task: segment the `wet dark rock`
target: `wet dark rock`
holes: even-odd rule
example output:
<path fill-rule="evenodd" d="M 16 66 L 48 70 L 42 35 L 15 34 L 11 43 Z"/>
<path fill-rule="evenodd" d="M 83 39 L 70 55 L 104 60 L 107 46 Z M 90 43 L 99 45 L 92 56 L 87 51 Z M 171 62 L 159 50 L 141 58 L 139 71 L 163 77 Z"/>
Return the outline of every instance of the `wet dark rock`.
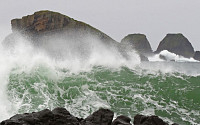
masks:
<path fill-rule="evenodd" d="M 63 116 L 63 117 L 71 115 L 65 108 L 59 107 L 54 109 L 53 108 L 52 112 L 54 115 Z"/>
<path fill-rule="evenodd" d="M 136 125 L 169 125 L 169 124 L 165 122 L 160 118 L 157 116 L 151 115 L 153 116 L 146 116 L 137 114 L 134 118 L 134 120 L 133 124 Z M 179 125 L 175 123 L 174 123 L 171 125 Z"/>
<path fill-rule="evenodd" d="M 113 118 L 114 114 L 115 113 L 108 109 L 104 109 L 102 108 L 100 109 L 92 114 L 93 115 L 88 116 L 82 123 L 82 125 L 111 125 Z"/>
<path fill-rule="evenodd" d="M 136 115 L 134 118 L 134 125 L 169 125 L 157 116 L 148 116 L 140 115 Z"/>
<path fill-rule="evenodd" d="M 194 56 L 194 48 L 193 48 L 191 43 L 189 41 L 185 36 L 182 35 L 184 34 L 167 34 L 167 35 L 160 43 L 156 51 L 155 52 L 155 53 L 159 53 L 164 50 L 168 50 L 170 52 L 174 53 L 178 55 L 185 56 L 183 57 L 189 58 Z"/>
<path fill-rule="evenodd" d="M 51 125 L 79 125 L 79 120 L 68 112 L 68 111 L 64 108 L 58 107 L 60 108 L 54 108 L 56 109 L 52 110 L 52 112 L 54 116 L 53 120 L 51 121 Z"/>
<path fill-rule="evenodd" d="M 196 60 L 200 61 L 200 51 L 196 51 L 193 58 Z"/>
<path fill-rule="evenodd" d="M 131 125 L 131 120 L 129 117 L 122 115 L 119 116 L 113 121 L 114 112 L 108 109 L 105 109 L 101 108 L 86 118 L 84 119 L 75 117 L 68 112 L 65 108 L 59 107 L 57 108 L 56 108 L 51 111 L 49 109 L 45 109 L 41 111 L 37 112 L 27 113 L 14 115 L 14 116 L 7 120 L 2 121 L 0 124 L 1 125 Z M 169 125 L 157 116 L 152 116 L 136 115 L 134 118 L 134 125 Z M 179 125 L 175 123 L 171 125 Z"/>
<path fill-rule="evenodd" d="M 131 125 L 130 121 L 132 120 L 128 117 L 123 115 L 119 116 L 112 122 L 112 125 Z"/>
<path fill-rule="evenodd" d="M 51 111 L 47 109 L 42 110 L 42 111 L 30 113 L 20 114 L 15 115 L 9 119 L 1 122 L 0 125 L 81 125 L 111 125 L 114 113 L 111 111 L 107 109 L 104 109 L 102 108 L 95 112 L 91 115 L 86 118 L 85 120 L 81 118 L 77 118 L 72 115 L 64 108 L 58 107 L 60 108 L 55 108 L 55 109 Z"/>
<path fill-rule="evenodd" d="M 8 120 L 3 121 L 0 125 L 79 125 L 79 122 L 77 118 L 73 116 L 64 108 L 57 108 L 52 111 L 51 111 L 47 109 L 37 112 L 21 114 L 18 114 L 12 117 Z"/>
<path fill-rule="evenodd" d="M 22 125 L 22 123 L 18 121 L 10 120 L 4 120 L 6 121 L 2 121 L 0 124 L 1 125 Z"/>

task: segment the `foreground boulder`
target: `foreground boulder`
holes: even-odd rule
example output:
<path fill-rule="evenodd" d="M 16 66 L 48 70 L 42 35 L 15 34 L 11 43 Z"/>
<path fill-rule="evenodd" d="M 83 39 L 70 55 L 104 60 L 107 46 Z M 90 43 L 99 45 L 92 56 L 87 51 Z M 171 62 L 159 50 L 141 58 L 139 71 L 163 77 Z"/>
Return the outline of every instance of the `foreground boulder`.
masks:
<path fill-rule="evenodd" d="M 56 109 L 52 110 L 53 118 L 53 120 L 51 120 L 50 124 L 55 125 L 59 125 L 66 124 L 66 123 L 70 125 L 70 124 L 73 125 L 79 125 L 79 118 L 77 118 L 72 115 L 64 108 L 54 108 Z"/>
<path fill-rule="evenodd" d="M 167 34 L 167 35 L 160 43 L 156 51 L 155 52 L 155 53 L 159 53 L 164 50 L 168 50 L 170 52 L 174 53 L 178 55 L 185 56 L 183 57 L 189 58 L 194 56 L 194 47 L 193 49 L 192 45 L 185 36 L 182 35 L 184 34 Z"/>
<path fill-rule="evenodd" d="M 134 125 L 169 125 L 157 116 L 148 116 L 140 115 L 136 115 L 134 118 Z"/>
<path fill-rule="evenodd" d="M 47 109 L 43 110 L 39 112 L 28 113 L 22 114 L 18 114 L 12 117 L 8 120 L 3 121 L 0 125 L 79 125 L 79 122 L 77 118 L 72 115 L 64 108 L 57 108 L 52 111 L 51 111 Z"/>
<path fill-rule="evenodd" d="M 127 46 L 127 48 L 130 47 L 130 48 L 135 50 L 140 56 L 141 58 L 142 56 L 141 60 L 147 61 L 147 59 L 145 57 L 152 55 L 153 53 L 152 49 L 149 42 L 144 34 L 130 34 L 128 35 L 121 40 L 121 44 Z"/>
<path fill-rule="evenodd" d="M 8 120 L 2 121 L 0 124 L 1 125 L 111 125 L 114 114 L 113 112 L 107 109 L 100 109 L 89 116 L 84 120 L 80 118 L 77 118 L 72 115 L 64 108 L 55 108 L 55 109 L 51 111 L 47 109 L 37 112 L 21 114 L 18 114 L 12 117 Z"/>
<path fill-rule="evenodd" d="M 49 109 L 45 109 L 41 111 L 37 112 L 27 113 L 23 114 L 19 114 L 15 115 L 9 119 L 1 122 L 0 125 L 131 125 L 131 120 L 129 117 L 122 115 L 118 116 L 115 120 L 113 120 L 114 112 L 108 109 L 105 109 L 101 108 L 86 118 L 84 119 L 75 117 L 68 112 L 65 108 L 57 107 L 59 108 L 56 108 L 51 111 Z M 157 116 L 150 116 L 136 115 L 134 118 L 134 125 L 169 125 Z M 175 125 L 179 125 L 177 124 L 172 124 Z"/>
<path fill-rule="evenodd" d="M 111 110 L 100 108 L 102 109 L 100 109 L 92 114 L 93 115 L 88 116 L 88 117 L 80 123 L 83 125 L 111 125 L 114 114 L 114 112 L 110 111 Z"/>
<path fill-rule="evenodd" d="M 200 51 L 196 51 L 193 58 L 196 60 L 200 61 Z"/>

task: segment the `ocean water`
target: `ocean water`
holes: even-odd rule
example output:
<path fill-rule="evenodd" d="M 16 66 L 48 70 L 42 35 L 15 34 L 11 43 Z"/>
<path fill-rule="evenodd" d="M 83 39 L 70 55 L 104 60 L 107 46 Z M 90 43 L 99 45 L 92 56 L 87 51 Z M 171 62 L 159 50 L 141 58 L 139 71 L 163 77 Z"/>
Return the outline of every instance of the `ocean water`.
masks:
<path fill-rule="evenodd" d="M 140 62 L 139 56 L 134 51 L 129 53 L 130 57 L 129 60 L 122 57 L 119 53 L 114 50 L 107 49 L 104 45 L 98 44 L 98 47 L 93 46 L 91 47 L 87 58 L 81 58 L 72 51 L 70 51 L 71 46 L 69 47 L 65 46 L 70 54 L 67 54 L 66 57 L 61 59 L 53 58 L 44 51 L 35 48 L 27 41 L 20 37 L 14 47 L 10 49 L 0 46 L 0 121 L 4 120 L 17 113 L 21 113 L 37 111 L 47 108 L 52 109 L 59 106 L 64 107 L 75 116 L 84 118 L 101 107 L 108 108 L 115 112 L 115 117 L 118 115 L 126 115 L 132 118 L 137 114 L 150 115 L 157 115 L 169 123 L 175 122 L 184 125 L 196 125 L 200 124 L 200 63 L 192 59 L 188 60 L 171 55 L 169 58 L 176 58 L 175 62 L 168 62 L 160 60 L 156 56 L 150 58 L 151 62 Z M 169 55 L 171 54 L 165 51 L 164 53 Z"/>

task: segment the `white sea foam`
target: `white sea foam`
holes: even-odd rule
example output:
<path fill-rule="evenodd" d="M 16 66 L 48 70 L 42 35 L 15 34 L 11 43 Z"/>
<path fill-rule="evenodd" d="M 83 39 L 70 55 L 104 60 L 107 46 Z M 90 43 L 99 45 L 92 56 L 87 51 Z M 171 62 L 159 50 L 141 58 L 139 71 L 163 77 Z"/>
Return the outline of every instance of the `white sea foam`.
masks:
<path fill-rule="evenodd" d="M 169 74 L 173 75 L 173 73 L 178 73 L 190 76 L 198 76 L 200 75 L 200 71 L 196 69 L 199 69 L 199 61 L 196 60 L 192 58 L 186 58 L 182 56 L 177 55 L 166 50 L 164 50 L 159 53 L 160 54 L 156 54 L 153 56 L 149 57 L 148 56 L 149 62 L 143 62 L 139 64 L 139 68 L 137 69 L 137 73 L 143 75 L 147 74 L 146 75 L 150 74 L 157 75 L 164 74 L 162 75 Z M 165 60 L 163 59 L 164 57 L 165 59 Z"/>
<path fill-rule="evenodd" d="M 118 68 L 124 66 L 131 68 L 140 63 L 139 57 L 134 51 L 130 52 L 128 60 L 121 55 L 115 48 L 110 48 L 104 44 L 101 43 L 101 41 L 93 38 L 87 38 L 87 45 L 85 42 L 82 50 L 86 44 L 87 46 L 87 51 L 86 56 L 80 58 L 81 53 L 78 48 L 80 43 L 71 43 L 69 44 L 59 40 L 59 44 L 54 41 L 49 41 L 49 44 L 45 44 L 45 46 L 50 48 L 39 49 L 32 45 L 32 43 L 23 37 L 19 35 L 15 38 L 15 42 L 11 47 L 5 48 L 4 46 L 0 45 L 0 89 L 0 121 L 4 120 L 17 113 L 20 108 L 31 106 L 27 103 L 23 103 L 23 98 L 18 100 L 13 100 L 12 104 L 9 100 L 7 93 L 7 85 L 9 81 L 9 77 L 11 72 L 15 72 L 19 74 L 24 72 L 28 74 L 32 72 L 32 70 L 40 65 L 44 65 L 44 66 L 49 68 L 52 72 L 48 76 L 51 80 L 56 80 L 63 76 L 57 72 L 57 69 L 66 69 L 73 73 L 78 73 L 82 71 L 90 71 L 93 66 L 97 66 L 99 65 L 112 68 Z M 93 105 L 94 109 L 104 105 L 104 107 L 110 106 L 104 102 L 93 93 L 91 98 L 96 100 L 97 102 L 93 102 L 92 107 Z M 66 54 L 64 58 L 56 58 L 49 55 L 48 50 L 58 51 Z M 37 108 L 41 108 L 47 107 L 49 99 L 47 93 L 41 93 L 45 97 L 47 104 L 41 105 Z M 40 83 L 35 83 L 34 89 L 45 89 L 44 84 Z M 86 102 L 85 107 L 83 104 L 82 108 L 87 108 L 87 105 L 92 102 Z M 86 89 L 84 91 L 88 99 L 87 92 L 92 93 Z M 24 98 L 28 96 L 28 93 L 24 92 Z M 73 100 L 82 102 L 80 99 L 83 98 L 85 97 L 80 97 L 79 100 Z M 75 106 L 82 106 L 78 102 Z M 18 97 L 11 97 L 16 99 Z M 69 105 L 65 107 L 70 108 Z M 13 96 L 15 95 L 13 90 Z"/>
<path fill-rule="evenodd" d="M 151 60 L 152 62 L 159 61 L 166 61 L 164 60 L 168 61 L 183 62 L 200 62 L 192 58 L 186 58 L 182 56 L 176 54 L 168 51 L 169 50 L 164 50 L 160 52 L 160 53 L 148 58 L 150 62 Z M 164 57 L 165 59 L 165 60 L 161 58 L 159 57 Z"/>
<path fill-rule="evenodd" d="M 130 69 L 139 71 L 140 70 L 146 70 L 151 73 L 157 73 L 160 71 L 163 73 L 168 73 L 179 72 L 187 74 L 199 74 L 199 70 L 192 70 L 197 69 L 198 65 L 193 64 L 194 67 L 188 66 L 184 64 L 174 63 L 175 62 L 160 63 L 148 62 L 140 64 L 140 60 L 138 55 L 134 51 L 129 53 L 129 59 L 124 58 L 116 49 L 108 47 L 100 41 L 93 38 L 88 38 L 87 50 L 88 52 L 84 58 L 80 57 L 81 52 L 79 52 L 77 43 L 70 43 L 69 45 L 60 41 L 58 46 L 54 45 L 55 41 L 50 41 L 51 44 L 47 45 L 49 47 L 47 50 L 60 50 L 59 47 L 66 54 L 64 58 L 53 58 L 48 54 L 46 50 L 39 49 L 35 48 L 30 42 L 19 36 L 17 42 L 13 48 L 9 49 L 1 46 L 0 49 L 0 88 L 0 107 L 0 121 L 8 118 L 13 115 L 17 113 L 18 110 L 24 107 L 31 107 L 30 102 L 26 103 L 23 102 L 23 98 L 27 97 L 30 93 L 25 92 L 22 98 L 13 97 L 12 104 L 9 100 L 7 93 L 7 86 L 9 81 L 9 77 L 11 72 L 15 72 L 16 74 L 20 74 L 24 72 L 29 75 L 33 70 L 42 65 L 48 68 L 50 72 L 47 74 L 43 74 L 44 76 L 53 81 L 57 81 L 68 74 L 63 73 L 58 71 L 58 69 L 64 69 L 69 70 L 71 74 L 77 74 L 83 71 L 84 72 L 91 71 L 92 67 L 97 66 L 102 66 L 115 69 L 118 69 L 123 66 L 127 67 Z M 65 102 L 65 107 L 76 116 L 84 117 L 88 115 L 100 107 L 105 107 L 110 108 L 110 104 L 106 101 L 102 99 L 93 91 L 89 89 L 87 85 L 84 85 L 80 88 L 70 87 L 66 90 L 55 86 L 56 91 L 59 91 L 61 95 L 64 95 L 66 91 L 69 91 L 73 89 L 81 93 L 77 98 L 73 99 L 69 105 L 68 100 L 64 100 Z M 34 83 L 33 89 L 39 91 L 44 100 L 44 104 L 39 105 L 38 110 L 45 108 L 53 108 L 56 104 L 49 98 L 56 98 L 55 95 L 49 95 L 50 93 L 46 93 L 44 92 L 47 87 L 42 81 L 38 83 Z M 147 106 L 146 103 L 154 104 L 156 108 L 163 108 L 157 102 L 153 100 L 149 97 L 144 96 L 141 94 L 135 94 L 133 98 L 141 100 L 142 104 Z M 181 60 L 183 57 L 177 57 L 174 55 L 167 52 L 163 52 L 166 55 L 170 54 L 169 59 Z M 146 107 L 143 112 L 145 112 L 148 114 L 155 114 L 154 109 Z M 113 97 L 117 95 L 108 91 Z M 72 50 L 76 47 L 76 51 Z M 14 90 L 12 95 L 15 95 Z M 137 69 L 138 64 L 140 68 Z M 160 55 L 156 55 L 156 58 Z M 174 108 L 172 105 L 170 108 Z M 127 89 L 130 87 L 128 85 Z"/>

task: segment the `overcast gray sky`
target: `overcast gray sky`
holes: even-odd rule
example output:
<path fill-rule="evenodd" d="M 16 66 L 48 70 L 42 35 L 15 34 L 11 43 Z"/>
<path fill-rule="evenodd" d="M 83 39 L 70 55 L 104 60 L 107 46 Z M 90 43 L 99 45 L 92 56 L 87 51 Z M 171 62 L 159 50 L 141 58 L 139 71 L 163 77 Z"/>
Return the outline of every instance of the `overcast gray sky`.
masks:
<path fill-rule="evenodd" d="M 192 44 L 195 50 L 200 50 L 200 0 L 0 0 L 0 41 L 7 35 L 11 32 L 10 20 L 14 18 L 19 18 L 23 16 L 32 14 L 36 11 L 43 10 L 51 10 L 56 11 L 69 16 L 73 18 L 87 23 L 97 28 L 110 36 L 115 40 L 119 41 L 128 34 L 135 33 L 142 33 L 146 34 L 150 42 L 153 49 L 156 49 L 160 41 L 164 38 L 167 33 L 183 33 L 189 40 Z"/>

